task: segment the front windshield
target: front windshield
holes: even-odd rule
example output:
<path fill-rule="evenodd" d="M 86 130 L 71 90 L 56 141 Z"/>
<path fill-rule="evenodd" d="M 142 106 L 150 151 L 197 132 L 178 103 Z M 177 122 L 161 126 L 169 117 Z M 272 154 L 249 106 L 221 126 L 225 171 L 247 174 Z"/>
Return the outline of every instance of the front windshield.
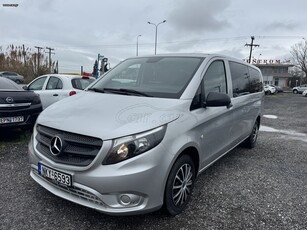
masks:
<path fill-rule="evenodd" d="M 148 95 L 147 96 L 167 98 L 179 98 L 197 70 L 204 58 L 194 57 L 160 57 L 148 57 L 128 59 L 124 61 L 111 70 L 94 84 L 90 89 L 102 92 L 110 92 L 115 93 L 115 90 L 120 90 L 126 94 L 130 91 L 135 93 L 140 91 L 140 96 Z"/>

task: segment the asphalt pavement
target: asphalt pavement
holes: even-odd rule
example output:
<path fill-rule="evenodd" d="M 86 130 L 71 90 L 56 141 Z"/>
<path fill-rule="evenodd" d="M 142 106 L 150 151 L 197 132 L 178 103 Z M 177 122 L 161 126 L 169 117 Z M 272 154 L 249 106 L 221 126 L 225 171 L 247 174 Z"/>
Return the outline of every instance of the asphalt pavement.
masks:
<path fill-rule="evenodd" d="M 191 202 L 183 213 L 175 217 L 170 217 L 161 210 L 150 214 L 135 216 L 117 217 L 109 216 L 62 199 L 53 195 L 34 182 L 29 175 L 29 166 L 27 154 L 27 147 L 28 135 L 21 140 L 17 134 L 5 133 L 0 134 L 0 174 L 1 181 L 0 198 L 0 229 L 107 229 L 160 229 L 193 229 L 307 229 L 307 117 L 307 98 L 289 93 L 265 96 L 265 103 L 261 129 L 257 145 L 254 149 L 250 150 L 239 146 L 214 164 L 198 177 Z"/>

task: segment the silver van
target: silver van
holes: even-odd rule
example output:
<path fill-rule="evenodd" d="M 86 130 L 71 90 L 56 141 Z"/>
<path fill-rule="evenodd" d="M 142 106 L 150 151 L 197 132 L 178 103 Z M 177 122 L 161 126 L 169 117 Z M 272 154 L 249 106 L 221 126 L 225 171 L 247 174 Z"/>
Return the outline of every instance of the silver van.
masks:
<path fill-rule="evenodd" d="M 29 156 L 31 167 L 30 175 L 39 184 L 57 196 L 108 214 L 117 215 L 141 214 L 159 209 L 163 206 L 172 216 L 182 212 L 190 199 L 196 177 L 213 163 L 241 143 L 250 148 L 255 146 L 259 129 L 264 91 L 262 75 L 258 68 L 236 59 L 221 55 L 193 54 L 168 54 L 130 58 L 120 63 L 92 84 L 83 92 L 55 103 L 42 112 L 37 121 L 29 146 Z"/>

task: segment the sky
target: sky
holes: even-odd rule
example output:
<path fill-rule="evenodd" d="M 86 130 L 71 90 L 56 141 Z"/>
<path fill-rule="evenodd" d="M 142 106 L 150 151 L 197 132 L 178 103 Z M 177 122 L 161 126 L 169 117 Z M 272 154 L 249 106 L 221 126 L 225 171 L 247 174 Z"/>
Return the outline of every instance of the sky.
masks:
<path fill-rule="evenodd" d="M 80 72 L 82 65 L 84 71 L 92 72 L 93 65 L 99 54 L 107 58 L 112 68 L 121 61 L 127 58 L 136 56 L 138 42 L 138 55 L 152 55 L 155 51 L 155 36 L 156 26 L 147 23 L 158 24 L 157 31 L 157 54 L 176 53 L 216 53 L 228 55 L 240 59 L 248 59 L 250 48 L 244 44 L 251 44 L 251 36 L 255 37 L 254 43 L 260 47 L 254 47 L 252 55 L 255 59 L 262 59 L 286 61 L 291 57 L 290 50 L 292 46 L 307 39 L 307 0 L 301 0 L 161 0 L 114 0 L 110 1 L 98 0 L 0 0 L 0 46 L 4 51 L 9 44 L 24 45 L 35 50 L 35 46 L 54 48 L 52 60 L 59 62 L 59 72 Z M 18 4 L 18 7 L 7 7 L 2 4 Z"/>

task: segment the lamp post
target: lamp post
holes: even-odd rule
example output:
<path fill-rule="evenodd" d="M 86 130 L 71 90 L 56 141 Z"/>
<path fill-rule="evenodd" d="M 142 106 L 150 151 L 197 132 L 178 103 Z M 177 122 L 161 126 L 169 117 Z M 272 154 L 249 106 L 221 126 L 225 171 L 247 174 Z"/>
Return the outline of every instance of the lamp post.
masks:
<path fill-rule="evenodd" d="M 139 35 L 137 36 L 136 49 L 136 56 L 138 56 L 138 38 L 142 36 L 143 35 Z"/>
<path fill-rule="evenodd" d="M 159 25 L 166 22 L 166 20 L 163 21 L 157 24 L 153 23 L 148 21 L 148 24 L 154 25 L 156 27 L 155 34 L 155 53 L 156 55 L 157 45 L 157 30 Z"/>

